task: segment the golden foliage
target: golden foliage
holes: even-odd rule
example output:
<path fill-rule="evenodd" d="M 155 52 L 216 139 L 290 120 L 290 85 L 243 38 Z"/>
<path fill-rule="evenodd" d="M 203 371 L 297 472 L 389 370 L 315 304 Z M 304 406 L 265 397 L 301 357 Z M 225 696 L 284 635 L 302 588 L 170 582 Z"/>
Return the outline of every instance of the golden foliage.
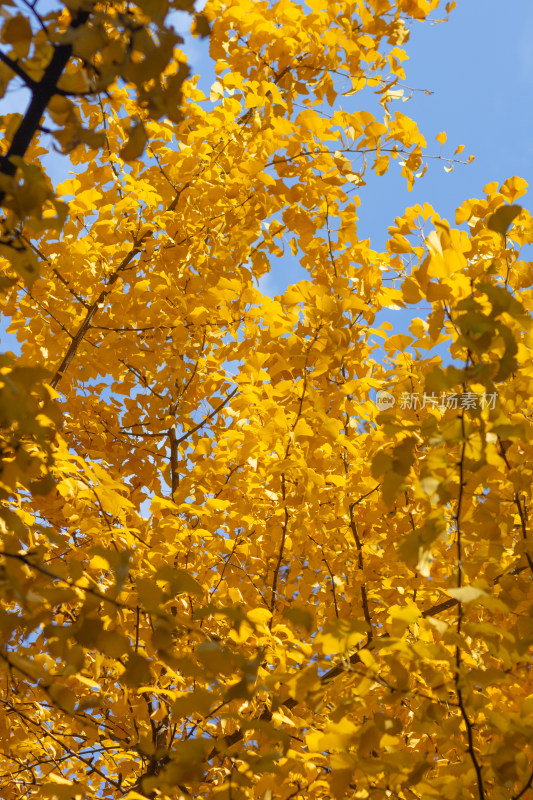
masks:
<path fill-rule="evenodd" d="M 458 208 L 455 228 L 427 205 L 411 208 L 392 225 L 386 252 L 377 253 L 357 237 L 358 192 L 371 168 L 380 175 L 400 160 L 409 187 L 424 168 L 426 141 L 413 120 L 389 107 L 400 96 L 409 21 L 425 19 L 439 4 L 432 0 L 347 2 L 210 0 L 192 27 L 209 38 L 218 77 L 208 99 L 190 78 L 167 22 L 167 13 L 193 4 L 145 0 L 134 5 L 74 3 L 41 19 L 51 38 L 25 14 L 7 12 L 0 40 L 11 47 L 0 72 L 2 87 L 22 71 L 36 84 L 61 46 L 72 47 L 45 107 L 74 172 L 54 192 L 41 167 L 50 133 L 34 129 L 31 144 L 12 161 L 8 150 L 21 125 L 20 115 L 4 116 L 2 311 L 23 352 L 0 361 L 1 539 L 0 626 L 0 780 L 3 798 L 182 798 L 245 800 L 360 798 L 526 798 L 533 785 L 532 562 L 530 515 L 533 470 L 531 321 L 533 269 L 520 253 L 533 239 L 533 219 L 517 202 L 527 183 L 514 177 Z M 272 299 L 259 288 L 275 257 L 290 251 L 310 275 Z M 405 333 L 391 336 L 379 313 L 392 305 L 421 309 Z M 340 110 L 337 98 L 376 91 L 384 113 Z"/>

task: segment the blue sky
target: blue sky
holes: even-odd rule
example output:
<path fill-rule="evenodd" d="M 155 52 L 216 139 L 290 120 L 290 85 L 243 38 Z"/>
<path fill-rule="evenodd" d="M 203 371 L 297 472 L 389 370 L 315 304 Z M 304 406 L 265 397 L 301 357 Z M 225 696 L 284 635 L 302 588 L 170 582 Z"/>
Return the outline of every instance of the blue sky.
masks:
<path fill-rule="evenodd" d="M 433 140 L 442 129 L 448 133 L 448 141 L 443 150 L 448 156 L 458 144 L 465 144 L 464 155 L 475 154 L 475 161 L 466 166 L 456 166 L 452 173 L 446 173 L 440 161 L 431 162 L 427 173 L 408 195 L 403 179 L 390 173 L 365 188 L 360 211 L 360 237 L 369 236 L 376 248 L 384 245 L 388 225 L 411 204 L 427 201 L 442 215 L 453 221 L 456 207 L 467 198 L 481 196 L 485 185 L 494 180 L 502 181 L 515 174 L 529 181 L 533 176 L 533 105 L 531 101 L 533 86 L 533 4 L 528 0 L 458 0 L 457 8 L 451 13 L 449 21 L 438 25 L 414 24 L 407 50 L 410 57 L 406 63 L 407 83 L 411 86 L 432 91 L 432 95 L 417 92 L 401 110 L 416 120 L 427 141 L 429 153 L 438 154 L 441 146 Z M 521 202 L 530 206 L 528 194 Z"/>
<path fill-rule="evenodd" d="M 533 84 L 533 4 L 528 0 L 510 0 L 505 4 L 495 0 L 458 0 L 457 7 L 451 14 L 448 22 L 435 25 L 414 23 L 411 39 L 406 48 L 410 59 L 404 64 L 408 86 L 432 91 L 432 95 L 414 91 L 411 101 L 402 105 L 401 111 L 416 120 L 427 141 L 429 154 L 452 155 L 458 144 L 465 144 L 462 160 L 473 154 L 476 158 L 469 165 L 456 165 L 451 173 L 445 172 L 443 162 L 430 159 L 428 171 L 409 194 L 399 168 L 371 181 L 361 192 L 359 235 L 361 239 L 369 238 L 374 249 L 384 248 L 387 238 L 387 227 L 412 204 L 429 202 L 442 217 L 455 224 L 455 209 L 467 198 L 483 196 L 483 186 L 492 181 L 502 182 L 516 174 L 533 184 L 533 105 L 530 101 Z M 390 322 L 394 327 L 393 333 L 406 332 L 412 317 L 426 317 L 423 308 L 411 307 L 404 310 L 382 312 L 377 320 Z M 446 131 L 449 140 L 442 149 L 435 138 L 440 131 Z M 519 202 L 531 209 L 533 188 Z M 446 363 L 450 361 L 446 346 L 437 348 Z"/>
<path fill-rule="evenodd" d="M 406 84 L 416 89 L 408 103 L 392 103 L 391 112 L 396 108 L 416 120 L 427 141 L 429 154 L 451 156 L 459 144 L 465 145 L 462 160 L 473 154 L 476 159 L 469 165 L 457 165 L 451 173 L 444 172 L 444 162 L 430 159 L 428 171 L 409 194 L 397 163 L 385 176 L 378 177 L 368 171 L 368 185 L 360 189 L 359 238 L 369 240 L 375 249 L 383 249 L 388 238 L 387 229 L 410 205 L 429 202 L 440 215 L 454 222 L 455 210 L 465 199 L 482 196 L 485 184 L 496 180 L 501 182 L 516 174 L 533 183 L 533 3 L 529 0 L 457 0 L 457 7 L 450 15 L 449 21 L 438 24 L 414 23 L 406 50 L 410 59 L 404 63 L 407 77 Z M 272 259 L 272 272 L 261 283 L 262 290 L 272 295 L 280 293 L 290 284 L 307 276 L 293 257 Z M 200 72 L 202 89 L 215 77 L 207 68 L 206 44 L 196 40 L 187 49 L 193 72 Z M 445 130 L 449 139 L 443 149 L 434 137 Z M 529 193 L 519 202 L 531 208 Z M 400 330 L 405 327 L 404 313 L 398 321 Z"/>
<path fill-rule="evenodd" d="M 405 64 L 408 86 L 433 93 L 414 92 L 409 102 L 392 105 L 416 120 L 427 141 L 429 154 L 437 155 L 442 151 L 434 136 L 445 129 L 449 140 L 442 150 L 443 155 L 451 155 L 458 144 L 465 144 L 463 158 L 473 153 L 475 160 L 469 165 L 457 165 L 452 173 L 446 173 L 441 161 L 430 161 L 429 170 L 409 194 L 398 167 L 380 178 L 370 174 L 368 185 L 360 190 L 359 235 L 361 239 L 370 238 L 372 246 L 380 250 L 385 244 L 389 225 L 412 204 L 428 202 L 443 216 L 453 222 L 456 208 L 467 198 L 481 196 L 485 185 L 494 180 L 502 181 L 515 174 L 529 181 L 533 178 L 533 5 L 530 0 L 459 0 L 448 22 L 433 25 L 414 23 L 410 40 L 406 47 L 409 59 Z M 273 261 L 271 274 L 263 288 L 272 294 L 279 293 L 289 284 L 306 275 L 293 260 L 287 258 Z M 195 42 L 189 51 L 193 69 L 205 70 L 205 58 L 202 45 Z M 529 195 L 520 202 L 529 206 Z"/>

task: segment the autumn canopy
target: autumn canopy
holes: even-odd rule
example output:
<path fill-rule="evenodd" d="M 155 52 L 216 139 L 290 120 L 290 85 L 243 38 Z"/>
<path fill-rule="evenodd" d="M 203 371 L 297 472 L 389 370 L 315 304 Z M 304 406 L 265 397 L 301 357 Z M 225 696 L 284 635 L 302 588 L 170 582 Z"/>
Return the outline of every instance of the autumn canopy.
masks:
<path fill-rule="evenodd" d="M 210 0 L 200 14 L 189 0 L 6 1 L 1 6 L 0 85 L 5 112 L 0 119 L 0 330 L 5 340 L 0 357 L 0 792 L 2 799 L 321 800 L 526 800 L 533 798 L 533 534 L 530 521 L 533 489 L 532 360 L 533 265 L 521 258 L 521 248 L 533 242 L 533 217 L 517 203 L 528 185 L 519 177 L 485 186 L 448 221 L 426 203 L 391 222 L 387 247 L 379 253 L 358 237 L 357 212 L 368 184 L 390 169 L 400 171 L 410 187 L 425 171 L 432 148 L 409 114 L 403 64 L 413 21 L 445 19 L 455 4 L 428 0 Z M 182 21 L 207 43 L 217 76 L 207 96 L 188 67 L 175 22 Z M 260 289 L 283 253 L 299 260 L 309 277 L 273 298 Z M 393 335 L 382 314 L 392 307 L 421 308 L 408 330 Z M 466 154 L 437 146 L 449 166 Z"/>

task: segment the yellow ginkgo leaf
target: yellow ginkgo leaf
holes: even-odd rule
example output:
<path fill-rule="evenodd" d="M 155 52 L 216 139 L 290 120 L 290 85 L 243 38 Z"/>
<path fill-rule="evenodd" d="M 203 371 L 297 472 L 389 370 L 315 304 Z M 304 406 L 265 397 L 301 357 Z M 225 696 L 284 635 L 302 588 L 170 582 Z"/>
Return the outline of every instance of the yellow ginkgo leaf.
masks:
<path fill-rule="evenodd" d="M 142 155 L 146 146 L 147 138 L 146 132 L 142 122 L 138 122 L 128 130 L 128 139 L 125 145 L 120 149 L 119 154 L 122 159 L 127 162 L 131 162 L 139 159 Z"/>

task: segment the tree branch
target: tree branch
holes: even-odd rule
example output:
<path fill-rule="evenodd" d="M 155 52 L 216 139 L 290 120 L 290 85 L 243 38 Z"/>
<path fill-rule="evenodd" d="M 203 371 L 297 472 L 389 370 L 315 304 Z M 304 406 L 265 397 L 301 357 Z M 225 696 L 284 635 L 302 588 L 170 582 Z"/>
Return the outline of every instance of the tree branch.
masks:
<path fill-rule="evenodd" d="M 21 78 L 28 88 L 34 92 L 39 84 L 31 78 L 19 65 L 19 64 L 1 51 L 0 52 L 0 60 L 10 68 L 17 76 Z"/>
<path fill-rule="evenodd" d="M 532 771 L 529 778 L 527 782 L 519 793 L 513 796 L 511 800 L 518 800 L 530 789 L 533 784 L 533 771 Z"/>
<path fill-rule="evenodd" d="M 41 119 L 53 95 L 57 93 L 57 84 L 72 55 L 72 44 L 55 45 L 52 57 L 40 81 L 32 87 L 32 97 L 25 114 L 16 131 L 6 154 L 0 157 L 0 172 L 9 177 L 13 177 L 16 173 L 17 165 L 13 158 L 23 158 L 35 134 L 40 126 Z M 90 15 L 91 11 L 79 11 L 70 24 L 70 29 L 76 29 L 86 23 Z M 4 201 L 5 191 L 0 190 L 0 204 Z"/>

